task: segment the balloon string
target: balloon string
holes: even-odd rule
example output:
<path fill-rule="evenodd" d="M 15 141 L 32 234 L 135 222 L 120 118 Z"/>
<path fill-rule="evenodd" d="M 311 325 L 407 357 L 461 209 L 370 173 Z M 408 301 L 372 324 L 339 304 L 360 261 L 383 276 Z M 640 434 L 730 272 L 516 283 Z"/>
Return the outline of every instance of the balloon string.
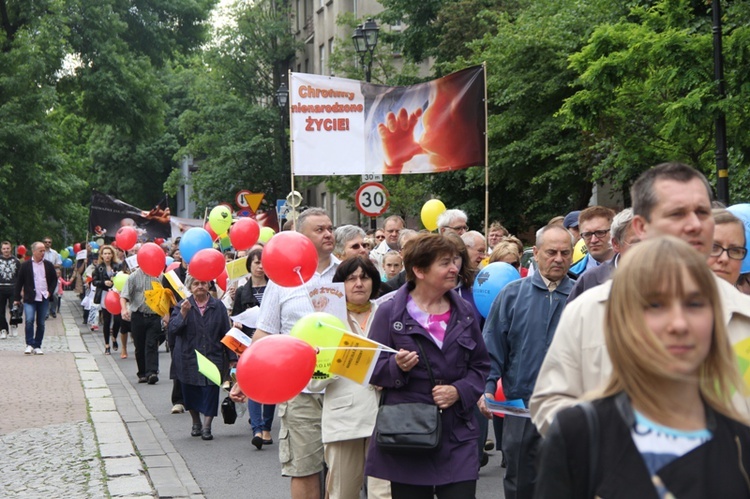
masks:
<path fill-rule="evenodd" d="M 306 284 L 305 283 L 300 271 L 300 267 L 295 267 L 293 270 L 298 276 L 302 285 Z"/>
<path fill-rule="evenodd" d="M 319 320 L 316 326 L 321 327 L 325 326 L 334 330 L 343 332 L 349 334 L 353 334 L 349 330 L 341 328 L 337 326 L 325 323 Z M 374 343 L 378 344 L 382 350 L 393 353 L 398 353 L 398 351 L 385 345 L 368 338 L 367 340 Z M 336 348 L 335 346 L 331 348 Z"/>

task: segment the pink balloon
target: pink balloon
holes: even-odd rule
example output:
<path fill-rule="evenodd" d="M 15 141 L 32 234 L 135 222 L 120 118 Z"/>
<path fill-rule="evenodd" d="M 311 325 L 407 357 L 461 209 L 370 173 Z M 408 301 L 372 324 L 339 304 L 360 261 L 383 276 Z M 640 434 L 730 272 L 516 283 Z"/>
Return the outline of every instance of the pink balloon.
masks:
<path fill-rule="evenodd" d="M 240 219 L 232 225 L 229 231 L 229 237 L 232 244 L 236 250 L 240 251 L 248 249 L 256 243 L 259 237 L 260 232 L 260 228 L 257 222 L 253 219 L 245 217 Z"/>
<path fill-rule="evenodd" d="M 196 279 L 203 281 L 211 281 L 219 276 L 225 269 L 225 259 L 221 252 L 212 248 L 200 250 L 194 255 L 189 264 L 188 269 L 189 274 Z"/>
<path fill-rule="evenodd" d="M 116 232 L 115 239 L 118 247 L 126 251 L 127 251 L 133 248 L 137 242 L 138 238 L 137 232 L 134 227 L 128 226 L 123 226 Z"/>
<path fill-rule="evenodd" d="M 158 277 L 164 269 L 166 262 L 166 256 L 162 248 L 154 243 L 150 242 L 142 245 L 137 254 L 137 261 L 140 268 L 148 275 L 154 277 Z"/>
<path fill-rule="evenodd" d="M 179 262 L 174 262 L 169 265 L 166 268 L 165 272 L 170 272 L 168 271 L 174 270 L 180 267 L 181 263 Z"/>
<path fill-rule="evenodd" d="M 218 237 L 218 236 L 215 232 L 211 227 L 209 223 L 210 222 L 206 222 L 203 228 L 208 232 L 211 237 L 211 241 L 216 241 Z"/>
<path fill-rule="evenodd" d="M 121 307 L 120 296 L 118 292 L 114 290 L 109 290 L 105 297 L 104 304 L 105 308 L 113 315 L 119 315 L 121 312 Z"/>
<path fill-rule="evenodd" d="M 255 341 L 239 358 L 236 374 L 237 381 L 243 393 L 256 402 L 267 404 L 276 404 L 287 401 L 299 394 L 311 379 L 316 365 L 316 353 L 312 346 L 297 338 L 288 335 L 274 334 Z"/>
<path fill-rule="evenodd" d="M 298 232 L 284 231 L 274 236 L 264 247 L 261 260 L 266 275 L 277 284 L 284 287 L 293 287 L 302 285 L 311 279 L 317 269 L 318 261 L 317 251 L 311 240 Z"/>

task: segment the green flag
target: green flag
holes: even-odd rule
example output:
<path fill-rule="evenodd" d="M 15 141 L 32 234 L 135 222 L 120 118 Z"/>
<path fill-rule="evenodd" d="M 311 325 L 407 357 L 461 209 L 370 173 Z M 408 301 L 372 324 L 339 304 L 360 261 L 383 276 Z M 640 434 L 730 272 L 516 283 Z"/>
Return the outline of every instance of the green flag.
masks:
<path fill-rule="evenodd" d="M 210 360 L 201 354 L 199 351 L 195 350 L 197 358 L 199 372 L 207 378 L 218 386 L 221 386 L 221 376 L 219 370 L 215 364 Z"/>

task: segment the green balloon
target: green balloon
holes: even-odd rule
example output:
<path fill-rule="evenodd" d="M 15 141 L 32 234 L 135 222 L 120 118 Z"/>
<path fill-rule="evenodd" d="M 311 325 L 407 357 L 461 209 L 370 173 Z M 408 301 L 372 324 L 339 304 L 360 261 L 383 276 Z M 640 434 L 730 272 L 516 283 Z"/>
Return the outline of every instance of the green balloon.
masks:
<path fill-rule="evenodd" d="M 220 205 L 213 208 L 209 214 L 208 221 L 211 228 L 218 236 L 225 236 L 232 223 L 232 214 L 230 209 L 223 205 Z"/>
<path fill-rule="evenodd" d="M 275 231 L 272 228 L 268 227 L 263 227 L 260 229 L 259 240 L 259 241 L 265 244 L 266 243 L 275 235 Z"/>
<path fill-rule="evenodd" d="M 339 318 L 331 314 L 322 312 L 315 312 L 299 319 L 291 329 L 290 335 L 302 340 L 314 347 L 338 347 L 341 342 L 344 332 L 349 330 Z M 318 353 L 316 367 L 312 379 L 325 379 L 331 376 L 330 368 L 337 350 L 322 350 Z"/>
<path fill-rule="evenodd" d="M 61 257 L 63 260 L 67 259 L 70 255 L 70 254 L 67 248 L 63 248 L 59 253 Z"/>
<path fill-rule="evenodd" d="M 125 272 L 120 271 L 112 278 L 113 286 L 118 292 L 122 292 L 123 289 L 126 283 L 128 278 L 128 274 L 124 273 Z"/>

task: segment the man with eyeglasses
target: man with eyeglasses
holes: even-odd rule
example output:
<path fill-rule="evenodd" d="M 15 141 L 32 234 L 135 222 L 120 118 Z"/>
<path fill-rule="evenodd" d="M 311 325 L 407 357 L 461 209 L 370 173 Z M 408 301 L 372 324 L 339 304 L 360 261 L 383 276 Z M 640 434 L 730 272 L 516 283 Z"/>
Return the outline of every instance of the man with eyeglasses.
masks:
<path fill-rule="evenodd" d="M 52 239 L 49 237 L 44 237 L 42 241 L 44 244 L 45 251 L 44 255 L 44 259 L 52 263 L 55 267 L 57 269 L 62 267 L 62 259 L 58 252 L 51 248 L 52 243 Z"/>
<path fill-rule="evenodd" d="M 344 225 L 335 229 L 334 236 L 335 240 L 334 255 L 342 261 L 355 256 L 362 256 L 367 257 L 369 249 L 365 247 L 364 240 L 366 233 L 362 228 L 352 225 Z"/>
<path fill-rule="evenodd" d="M 438 216 L 437 223 L 438 230 L 441 235 L 444 235 L 451 232 L 455 233 L 460 236 L 469 230 L 468 225 L 468 217 L 464 211 L 456 209 L 445 210 L 441 215 Z"/>
<path fill-rule="evenodd" d="M 558 411 L 577 404 L 583 394 L 603 387 L 613 371 L 605 343 L 603 327 L 605 311 L 612 280 L 583 293 L 565 309 L 539 373 L 530 404 L 531 416 L 536 426 L 544 436 Z M 702 173 L 687 165 L 679 163 L 663 163 L 644 172 L 631 187 L 631 196 L 634 214 L 632 225 L 635 235 L 641 240 L 667 235 L 678 237 L 689 244 L 708 259 L 714 244 L 714 220 L 711 207 L 711 188 Z M 733 345 L 750 338 L 750 297 L 743 295 L 729 283 L 717 277 L 716 281 L 729 337 Z M 750 400 L 737 392 L 732 398 L 736 409 L 747 417 L 750 413 Z"/>
<path fill-rule="evenodd" d="M 405 227 L 405 222 L 400 216 L 394 215 L 389 217 L 385 220 L 384 227 L 385 239 L 375 248 L 370 253 L 371 259 L 375 261 L 381 274 L 381 278 L 385 277 L 383 265 L 383 258 L 385 254 L 391 251 L 400 251 L 399 238 L 400 233 Z"/>
<path fill-rule="evenodd" d="M 617 267 L 619 258 L 623 255 L 635 244 L 639 242 L 639 238 L 634 234 L 632 226 L 633 214 L 632 208 L 626 208 L 620 212 L 613 218 L 611 226 L 611 243 L 614 253 L 614 257 L 610 260 L 590 271 L 583 274 L 576 282 L 567 300 L 570 303 L 584 292 L 605 282 L 610 279 L 612 274 Z"/>
<path fill-rule="evenodd" d="M 614 252 L 611 243 L 611 226 L 615 211 L 602 206 L 592 206 L 580 212 L 579 217 L 579 223 L 580 235 L 585 243 L 587 250 L 587 255 L 572 266 L 570 270 L 570 277 L 576 279 L 586 272 L 612 259 Z"/>

